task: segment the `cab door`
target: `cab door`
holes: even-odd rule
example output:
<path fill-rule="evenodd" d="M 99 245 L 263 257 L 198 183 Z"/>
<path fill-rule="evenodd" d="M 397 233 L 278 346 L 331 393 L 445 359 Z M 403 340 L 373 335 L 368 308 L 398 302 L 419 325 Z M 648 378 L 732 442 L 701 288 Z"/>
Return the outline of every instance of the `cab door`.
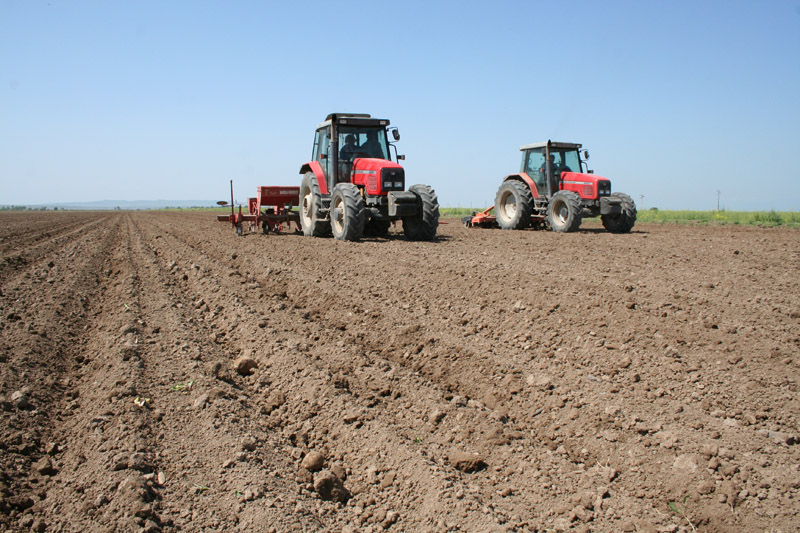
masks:
<path fill-rule="evenodd" d="M 330 126 L 316 131 L 312 156 L 312 160 L 319 162 L 322 168 L 326 183 L 330 184 L 330 177 L 332 174 L 332 167 L 333 161 L 329 152 L 330 148 Z"/>
<path fill-rule="evenodd" d="M 540 194 L 545 194 L 547 190 L 547 178 L 545 170 L 546 166 L 544 149 L 535 149 L 531 150 L 526 150 L 521 171 L 527 173 L 530 178 L 534 181 Z"/>

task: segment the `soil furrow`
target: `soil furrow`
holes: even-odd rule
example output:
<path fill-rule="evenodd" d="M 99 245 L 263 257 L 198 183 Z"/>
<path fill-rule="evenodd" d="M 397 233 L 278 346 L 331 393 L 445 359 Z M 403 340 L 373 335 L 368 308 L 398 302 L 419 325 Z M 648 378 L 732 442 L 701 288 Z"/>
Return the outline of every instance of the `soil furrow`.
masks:
<path fill-rule="evenodd" d="M 424 435 L 427 440 L 431 440 L 437 444 L 439 449 L 446 443 L 454 443 L 461 446 L 471 442 L 481 442 L 482 448 L 493 447 L 496 442 L 507 442 L 511 440 L 509 436 L 513 439 L 518 439 L 517 444 L 522 445 L 529 449 L 532 445 L 534 449 L 532 455 L 542 455 L 550 452 L 550 448 L 546 448 L 540 444 L 538 452 L 536 450 L 536 439 L 539 435 L 531 435 L 512 430 L 504 433 L 504 425 L 496 421 L 494 425 L 488 424 L 483 424 L 473 416 L 466 416 L 463 412 L 459 414 L 460 425 L 468 428 L 461 431 L 456 431 L 451 428 L 449 433 L 440 438 L 435 436 L 431 439 L 430 428 L 418 425 L 401 430 L 406 438 L 420 438 Z M 296 298 L 288 297 L 290 307 L 297 308 L 304 322 L 316 324 L 320 329 L 323 335 L 313 335 L 313 339 L 325 338 L 330 341 L 336 338 L 345 338 L 344 344 L 357 347 L 354 354 L 344 360 L 358 361 L 359 357 L 368 359 L 375 358 L 386 363 L 391 360 L 383 357 L 384 353 L 390 354 L 397 353 L 398 358 L 403 351 L 403 346 L 396 346 L 389 340 L 375 350 L 367 343 L 363 341 L 363 333 L 351 334 L 352 327 L 342 326 L 342 319 L 332 319 L 325 316 L 322 312 L 308 313 L 300 302 L 303 298 Z M 268 292 L 284 294 L 282 292 L 302 293 L 303 287 L 294 286 L 279 274 L 273 273 L 270 279 L 272 287 Z M 328 370 L 334 374 L 342 374 L 352 379 L 352 368 L 360 365 L 356 363 L 340 363 L 336 366 L 328 366 Z M 430 415 L 419 409 L 414 409 L 414 405 L 406 404 L 404 410 L 419 413 L 422 420 Z M 584 450 L 583 455 L 575 460 L 576 463 L 597 462 Z M 415 343 L 420 341 L 414 341 L 413 336 L 419 328 L 412 328 L 403 330 Z M 349 309 L 357 309 L 357 303 L 344 301 L 340 304 Z M 255 284 L 251 283 L 251 292 L 256 293 L 258 288 L 264 289 L 263 285 Z M 505 478 L 509 484 L 515 484 L 514 476 L 507 473 Z M 553 439 L 556 443 L 550 445 L 554 450 L 562 439 L 556 435 Z M 347 329 L 348 333 L 337 333 L 331 336 L 330 332 Z M 614 453 L 604 449 L 602 453 L 607 458 Z M 419 385 L 412 382 L 411 388 L 419 388 Z M 327 301 L 332 298 L 323 296 L 321 301 Z M 399 380 L 403 380 L 402 372 L 398 372 Z M 446 405 L 441 399 L 441 392 L 439 398 L 440 405 Z M 406 347 L 404 355 L 408 357 L 409 351 Z M 465 406 L 469 405 L 469 400 L 464 398 Z M 490 494 L 487 499 L 492 500 L 494 495 Z M 452 399 L 453 395 L 449 394 L 446 399 Z M 441 415 L 430 413 L 434 418 Z M 331 351 L 328 346 L 322 351 Z M 539 405 L 548 405 L 542 400 Z M 443 371 L 444 376 L 450 376 L 447 372 Z M 325 356 L 315 356 L 324 360 Z M 461 361 L 466 367 L 470 364 Z M 502 418 L 495 414 L 495 419 Z M 280 270 L 280 266 L 276 266 L 276 270 Z M 391 365 L 386 366 L 393 371 Z M 564 401 L 560 397 L 556 401 Z M 565 466 L 558 468 L 563 471 Z M 404 396 L 408 396 L 406 389 Z M 463 401 L 456 398 L 456 402 Z M 352 387 L 356 384 L 347 384 Z M 445 427 L 450 424 L 441 424 Z M 241 284 L 235 283 L 233 287 Z M 169 231 L 164 231 L 165 236 Z M 440 455 L 435 453 L 430 456 Z M 252 313 L 256 319 L 256 313 Z M 294 329 L 300 329 L 296 325 Z M 173 249 L 172 245 L 167 247 Z M 392 386 L 397 389 L 397 385 Z M 386 406 L 391 409 L 391 405 Z M 482 425 L 485 429 L 481 430 Z"/>
<path fill-rule="evenodd" d="M 187 211 L 65 216 L 63 237 L 36 232 L 34 256 L 24 250 L 22 229 L 44 225 L 47 213 L 25 214 L 0 230 L 5 256 L 27 258 L 5 266 L 2 293 L 2 416 L 10 429 L 3 434 L 0 518 L 8 528 L 57 530 L 490 531 L 791 530 L 796 519 L 798 484 L 800 310 L 796 231 L 727 227 L 639 226 L 629 235 L 611 235 L 590 224 L 575 234 L 479 230 L 443 223 L 437 243 L 404 241 L 395 228 L 389 238 L 350 243 L 288 235 L 236 234 L 209 214 Z M 34 410 L 21 409 L 14 393 L 32 381 Z"/>
<path fill-rule="evenodd" d="M 82 219 L 52 228 L 48 227 L 40 227 L 26 228 L 27 232 L 18 239 L 3 240 L 0 262 L 0 287 L 13 282 L 8 276 L 19 270 L 19 267 L 38 266 L 50 262 L 49 256 L 64 245 L 71 245 L 70 241 L 77 236 L 79 240 L 94 229 L 103 225 L 107 219 L 107 215 L 96 214 L 90 218 Z"/>
<path fill-rule="evenodd" d="M 243 316 L 252 316 L 255 320 L 260 315 L 252 303 L 261 301 L 264 294 L 278 299 L 271 312 L 288 316 L 268 322 L 292 322 L 293 328 L 287 332 L 268 328 L 272 334 L 278 334 L 266 345 L 270 348 L 268 365 L 303 376 L 278 386 L 290 395 L 289 403 L 306 402 L 296 389 L 308 390 L 316 397 L 332 396 L 333 400 L 311 408 L 325 411 L 320 418 L 332 418 L 335 424 L 330 427 L 316 427 L 312 435 L 300 425 L 286 429 L 291 441 L 303 441 L 304 445 L 328 448 L 332 453 L 348 455 L 348 446 L 335 446 L 327 436 L 314 443 L 314 434 L 321 436 L 336 431 L 344 409 L 350 410 L 345 416 L 349 423 L 361 427 L 366 423 L 370 426 L 360 433 L 383 434 L 381 440 L 395 443 L 395 462 L 408 472 L 438 468 L 419 439 L 432 429 L 420 427 L 420 420 L 438 415 L 410 404 L 407 399 L 424 392 L 429 387 L 411 374 L 400 372 L 377 354 L 364 353 L 357 341 L 338 328 L 310 316 L 307 312 L 293 305 L 287 308 L 284 294 L 264 290 L 252 282 L 245 287 L 241 283 L 232 282 L 219 289 L 214 288 L 197 295 L 197 301 L 203 300 L 202 306 L 222 307 L 232 299 L 240 302 L 224 312 L 227 317 L 222 323 L 235 324 Z M 464 405 L 458 410 L 461 423 L 486 418 L 486 410 Z M 439 491 L 443 485 L 453 484 L 441 474 L 414 483 Z M 241 336 L 239 331 L 225 331 L 226 343 L 234 339 L 243 346 L 253 342 L 247 336 Z M 449 407 L 437 389 L 427 393 L 426 403 L 437 402 L 444 411 Z M 202 272 L 219 270 L 222 266 L 217 262 L 210 263 L 195 259 L 195 267 Z M 305 341 L 309 338 L 324 339 L 324 349 L 314 351 Z M 181 243 L 179 238 L 162 244 L 174 254 Z M 284 342 L 299 353 L 285 355 Z M 401 409 L 412 415 L 407 419 L 395 415 Z M 347 444 L 358 449 L 368 444 L 369 437 L 359 444 Z M 356 471 L 352 478 L 358 483 L 365 473 Z M 259 355 L 261 348 L 254 344 L 248 351 Z M 170 232 L 162 228 L 159 235 L 168 240 Z M 247 297 L 236 298 L 243 288 Z M 263 334 L 256 334 L 255 342 L 261 337 L 270 338 Z M 299 416 L 308 409 L 301 405 Z M 314 375 L 309 375 L 308 368 L 315 368 Z M 222 293 L 222 299 L 215 298 L 214 293 Z M 336 397 L 344 395 L 346 404 Z M 414 419 L 412 413 L 417 413 L 418 420 Z M 331 345 L 336 346 L 331 354 Z"/>
<path fill-rule="evenodd" d="M 82 350 L 84 336 L 96 308 L 93 304 L 100 292 L 100 277 L 107 251 L 115 237 L 113 224 L 90 224 L 82 234 L 71 240 L 61 240 L 38 265 L 19 268 L 4 287 L 1 298 L 3 313 L 9 321 L 3 325 L 3 362 L 2 371 L 3 419 L 11 434 L 6 434 L 2 449 L 3 479 L 3 522 L 14 527 L 40 527 L 29 509 L 37 513 L 45 509 L 59 492 L 57 487 L 61 481 L 61 461 L 65 443 L 62 439 L 62 424 L 75 406 L 78 392 L 73 383 L 87 361 Z"/>
<path fill-rule="evenodd" d="M 203 528 L 219 528 L 221 523 L 234 523 L 241 527 L 281 528 L 283 515 L 289 507 L 296 513 L 295 530 L 314 530 L 320 525 L 316 514 L 301 509 L 314 506 L 296 497 L 298 487 L 294 480 L 285 480 L 283 474 L 292 467 L 275 455 L 264 455 L 260 450 L 277 448 L 277 438 L 258 420 L 257 389 L 252 391 L 232 369 L 231 350 L 224 344 L 210 340 L 211 330 L 191 315 L 196 297 L 188 293 L 182 285 L 183 275 L 160 259 L 152 246 L 147 228 L 134 223 L 136 256 L 142 268 L 148 271 L 141 284 L 147 289 L 139 291 L 144 313 L 155 326 L 143 354 L 143 383 L 147 383 L 158 413 L 152 446 L 158 450 L 159 461 L 166 480 L 161 493 L 162 519 L 168 513 L 173 514 L 169 521 L 178 527 Z M 156 407 L 167 396 L 179 399 L 179 408 L 165 411 Z M 272 506 L 266 510 L 249 502 L 268 498 Z M 221 471 L 228 474 L 219 484 L 209 485 L 207 480 L 218 478 Z M 192 502 L 199 490 L 207 504 L 201 505 Z M 237 413 L 232 419 L 221 417 L 221 413 Z M 156 340 L 163 338 L 172 339 L 170 345 Z"/>

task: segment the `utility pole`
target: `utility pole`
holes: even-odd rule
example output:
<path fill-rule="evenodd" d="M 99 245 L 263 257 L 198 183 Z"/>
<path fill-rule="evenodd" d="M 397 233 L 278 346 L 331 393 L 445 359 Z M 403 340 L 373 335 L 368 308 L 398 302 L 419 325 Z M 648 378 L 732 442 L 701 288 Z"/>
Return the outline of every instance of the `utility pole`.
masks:
<path fill-rule="evenodd" d="M 641 194 L 640 195 L 640 208 L 643 212 L 644 210 L 644 201 L 645 195 Z"/>
<path fill-rule="evenodd" d="M 717 210 L 719 213 L 720 209 L 720 199 L 721 191 L 719 190 L 717 190 Z"/>

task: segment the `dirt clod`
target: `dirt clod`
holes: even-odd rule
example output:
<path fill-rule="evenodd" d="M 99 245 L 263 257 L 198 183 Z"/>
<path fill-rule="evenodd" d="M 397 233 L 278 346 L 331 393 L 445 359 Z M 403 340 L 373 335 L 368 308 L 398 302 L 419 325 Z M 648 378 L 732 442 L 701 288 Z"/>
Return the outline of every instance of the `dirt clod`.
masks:
<path fill-rule="evenodd" d="M 41 475 L 51 476 L 56 474 L 57 471 L 54 466 L 50 458 L 46 456 L 38 460 L 33 466 L 35 471 Z"/>
<path fill-rule="evenodd" d="M 324 500 L 335 501 L 341 503 L 346 502 L 351 496 L 349 492 L 344 486 L 342 482 L 330 470 L 324 470 L 314 474 L 314 489 L 320 496 Z"/>
<path fill-rule="evenodd" d="M 486 464 L 480 455 L 478 455 L 457 450 L 454 450 L 448 453 L 448 461 L 456 469 L 466 473 L 472 473 L 486 468 Z"/>
<path fill-rule="evenodd" d="M 325 457 L 320 453 L 316 451 L 312 451 L 306 454 L 301 463 L 302 467 L 311 472 L 316 472 L 320 471 L 323 467 L 325 462 Z"/>
<path fill-rule="evenodd" d="M 29 395 L 30 393 L 26 390 L 20 390 L 15 392 L 11 396 L 11 403 L 18 409 L 25 410 L 30 409 L 33 407 L 30 401 Z"/>
<path fill-rule="evenodd" d="M 238 357 L 234 363 L 234 367 L 237 373 L 242 376 L 248 376 L 254 373 L 254 371 L 258 366 L 257 362 L 253 359 L 249 357 Z"/>

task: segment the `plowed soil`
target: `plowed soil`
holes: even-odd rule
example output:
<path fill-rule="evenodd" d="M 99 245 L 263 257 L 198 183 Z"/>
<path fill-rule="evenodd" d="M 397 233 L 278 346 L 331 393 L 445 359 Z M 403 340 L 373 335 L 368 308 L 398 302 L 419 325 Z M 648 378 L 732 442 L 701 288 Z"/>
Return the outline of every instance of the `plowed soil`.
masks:
<path fill-rule="evenodd" d="M 437 242 L 407 242 L 396 227 L 389 238 L 352 243 L 298 236 L 251 233 L 241 237 L 210 214 L 183 212 L 0 213 L 0 530 L 29 531 L 694 531 L 796 531 L 800 522 L 800 399 L 800 235 L 796 230 L 639 224 L 630 235 L 613 235 L 588 222 L 578 234 L 465 228 L 455 218 L 440 226 Z"/>

